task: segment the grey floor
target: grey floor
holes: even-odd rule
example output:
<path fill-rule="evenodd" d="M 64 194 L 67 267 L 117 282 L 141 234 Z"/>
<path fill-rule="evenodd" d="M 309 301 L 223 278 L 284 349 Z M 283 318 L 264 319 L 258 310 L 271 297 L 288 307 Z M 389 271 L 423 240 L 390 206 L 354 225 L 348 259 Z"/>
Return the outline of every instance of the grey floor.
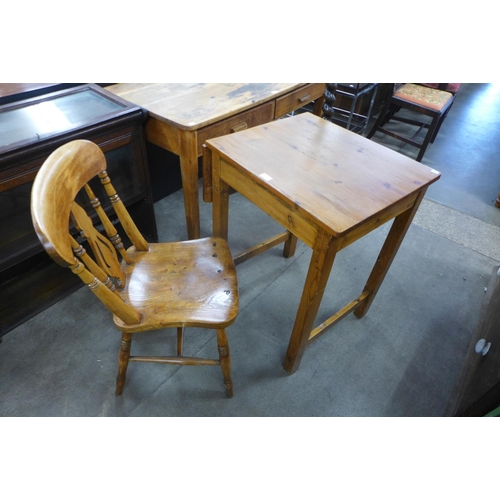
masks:
<path fill-rule="evenodd" d="M 299 370 L 289 377 L 281 366 L 309 262 L 310 250 L 300 242 L 295 257 L 284 260 L 278 247 L 238 266 L 241 311 L 235 323 L 228 330 L 233 366 L 234 398 L 226 399 L 218 367 L 177 367 L 148 364 L 131 364 L 123 396 L 115 397 L 114 390 L 120 336 L 107 312 L 88 290 L 82 289 L 6 335 L 0 345 L 0 416 L 443 416 L 475 327 L 486 285 L 494 266 L 500 264 L 500 210 L 493 205 L 500 186 L 498 158 L 500 151 L 500 86 L 491 84 L 464 84 L 434 144 L 430 146 L 422 162 L 442 172 L 442 177 L 430 190 L 368 314 L 362 320 L 350 315 L 308 347 Z M 360 293 L 390 225 L 385 225 L 341 252 L 336 260 L 318 319 L 323 319 Z M 239 195 L 232 196 L 230 204 L 230 244 L 234 253 L 279 231 L 276 224 Z M 160 240 L 169 241 L 186 238 L 181 190 L 155 204 Z M 136 353 L 164 352 L 175 345 L 173 331 L 137 335 L 132 348 Z M 186 354 L 214 356 L 217 352 L 214 333 L 195 329 L 187 331 Z M 377 134 L 372 139 L 414 157 L 414 150 Z M 202 236 L 211 235 L 211 206 L 202 203 Z"/>

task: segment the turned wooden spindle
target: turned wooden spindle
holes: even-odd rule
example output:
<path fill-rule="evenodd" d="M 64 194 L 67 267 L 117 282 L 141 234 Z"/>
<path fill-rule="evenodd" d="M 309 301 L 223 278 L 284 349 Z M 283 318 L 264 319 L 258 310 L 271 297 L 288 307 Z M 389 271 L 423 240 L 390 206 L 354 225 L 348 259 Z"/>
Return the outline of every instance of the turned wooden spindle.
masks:
<path fill-rule="evenodd" d="M 92 206 L 96 212 L 103 225 L 107 235 L 113 245 L 123 258 L 127 264 L 131 264 L 132 262 L 125 249 L 121 238 L 115 227 L 110 220 L 103 208 L 97 196 L 93 192 L 90 186 L 86 183 L 85 190 L 88 196 Z"/>
<path fill-rule="evenodd" d="M 137 250 L 143 251 L 147 251 L 149 247 L 148 243 L 139 231 L 129 214 L 123 203 L 116 192 L 106 171 L 103 171 L 98 175 L 100 180 L 103 185 L 117 215 L 126 233 Z"/>
<path fill-rule="evenodd" d="M 336 99 L 337 83 L 327 83 L 324 93 L 323 112 L 323 117 L 331 121 L 334 117 L 337 112 L 335 109 L 336 105 Z"/>

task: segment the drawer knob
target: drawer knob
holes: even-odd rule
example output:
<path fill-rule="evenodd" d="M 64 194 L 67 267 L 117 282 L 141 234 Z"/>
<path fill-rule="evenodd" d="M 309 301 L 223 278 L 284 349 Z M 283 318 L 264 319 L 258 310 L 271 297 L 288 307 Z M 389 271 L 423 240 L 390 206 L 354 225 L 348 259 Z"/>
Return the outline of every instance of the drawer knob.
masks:
<path fill-rule="evenodd" d="M 484 339 L 480 339 L 476 344 L 475 349 L 476 353 L 481 354 L 484 356 L 489 352 L 491 346 L 491 342 L 486 342 L 486 340 Z"/>
<path fill-rule="evenodd" d="M 237 124 L 230 128 L 231 133 L 234 133 L 239 131 L 244 130 L 248 128 L 248 124 L 245 122 L 241 122 Z"/>
<path fill-rule="evenodd" d="M 299 98 L 299 102 L 303 103 L 306 102 L 310 100 L 310 94 L 307 94 Z"/>

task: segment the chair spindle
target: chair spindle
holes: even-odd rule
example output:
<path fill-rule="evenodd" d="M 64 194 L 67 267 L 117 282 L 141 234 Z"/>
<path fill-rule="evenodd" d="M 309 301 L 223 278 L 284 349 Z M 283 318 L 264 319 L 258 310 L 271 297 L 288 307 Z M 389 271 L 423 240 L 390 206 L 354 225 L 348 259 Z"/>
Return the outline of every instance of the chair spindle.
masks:
<path fill-rule="evenodd" d="M 138 251 L 147 251 L 149 248 L 149 244 L 142 235 L 133 221 L 123 203 L 116 192 L 106 171 L 103 171 L 98 175 L 104 187 L 126 233 Z"/>
<path fill-rule="evenodd" d="M 125 249 L 121 238 L 115 227 L 110 220 L 103 208 L 97 196 L 96 197 L 91 188 L 88 184 L 85 184 L 85 190 L 88 196 L 92 206 L 96 212 L 104 227 L 108 237 L 116 249 L 124 259 L 126 263 L 130 265 L 132 262 Z"/>

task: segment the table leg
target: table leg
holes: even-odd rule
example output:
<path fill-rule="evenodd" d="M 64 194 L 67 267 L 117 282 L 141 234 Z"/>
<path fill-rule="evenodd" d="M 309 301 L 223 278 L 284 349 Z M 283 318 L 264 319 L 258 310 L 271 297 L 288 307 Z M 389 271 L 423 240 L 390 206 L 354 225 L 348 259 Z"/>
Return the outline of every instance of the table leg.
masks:
<path fill-rule="evenodd" d="M 222 238 L 228 241 L 228 227 L 229 193 L 229 186 L 220 177 L 220 156 L 212 152 L 212 172 L 213 176 L 212 181 L 212 207 L 213 229 L 213 236 Z"/>
<path fill-rule="evenodd" d="M 181 131 L 180 165 L 182 182 L 186 217 L 187 232 L 189 239 L 196 239 L 200 237 L 200 221 L 198 191 L 198 166 L 197 137 L 196 132 L 186 131 Z"/>
<path fill-rule="evenodd" d="M 395 218 L 391 228 L 370 275 L 363 291 L 369 293 L 367 299 L 362 302 L 359 307 L 355 309 L 354 314 L 360 318 L 366 314 L 378 291 L 410 226 L 414 216 L 425 194 L 426 189 L 420 192 L 413 206 Z"/>
<path fill-rule="evenodd" d="M 325 101 L 324 95 L 323 95 L 318 98 L 318 99 L 314 101 L 313 112 L 316 116 L 322 117 L 323 115 L 323 109 L 324 99 Z"/>
<path fill-rule="evenodd" d="M 336 239 L 321 230 L 316 239 L 302 295 L 288 347 L 283 366 L 288 373 L 294 373 L 298 369 L 307 344 L 309 340 L 309 336 L 313 328 L 316 317 L 328 280 L 333 263 L 342 241 L 341 239 Z"/>

